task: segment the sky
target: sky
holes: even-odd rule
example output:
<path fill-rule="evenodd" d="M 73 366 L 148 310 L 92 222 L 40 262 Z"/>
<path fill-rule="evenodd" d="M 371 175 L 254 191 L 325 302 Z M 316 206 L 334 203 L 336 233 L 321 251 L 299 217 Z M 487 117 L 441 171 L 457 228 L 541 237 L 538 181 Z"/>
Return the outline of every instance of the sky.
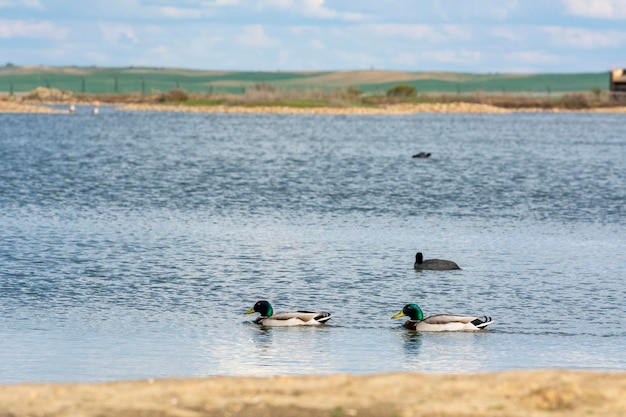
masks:
<path fill-rule="evenodd" d="M 613 67 L 626 68 L 626 0 L 228 0 L 0 0 L 0 66 L 10 63 L 16 65 L 127 67 L 136 66 L 245 71 L 311 71 L 371 69 L 405 71 L 450 71 L 484 73 L 603 72 Z"/>

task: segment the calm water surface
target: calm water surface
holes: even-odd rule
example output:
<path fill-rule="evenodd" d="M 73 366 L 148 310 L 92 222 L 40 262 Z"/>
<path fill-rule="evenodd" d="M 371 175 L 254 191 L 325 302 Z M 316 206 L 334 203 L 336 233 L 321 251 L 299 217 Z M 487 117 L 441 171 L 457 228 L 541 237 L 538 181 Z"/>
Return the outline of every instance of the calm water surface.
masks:
<path fill-rule="evenodd" d="M 574 114 L 355 116 L 218 115 L 117 112 L 106 108 L 96 117 L 83 108 L 75 115 L 0 115 L 0 383 L 31 381 L 85 381 L 182 376 L 360 373 L 399 371 L 470 372 L 544 368 L 626 370 L 626 316 L 624 278 L 626 258 L 626 115 Z M 487 332 L 431 334 L 409 333 L 390 317 L 408 302 L 418 302 L 427 314 L 444 313 L 491 315 L 496 321 Z M 323 309 L 335 315 L 324 328 L 260 329 L 243 313 L 259 299 L 270 299 L 276 310 Z M 461 265 L 462 271 L 416 273 L 411 267 L 417 249 L 429 257 L 452 259 Z M 429 160 L 410 158 L 418 151 L 433 152 Z"/>

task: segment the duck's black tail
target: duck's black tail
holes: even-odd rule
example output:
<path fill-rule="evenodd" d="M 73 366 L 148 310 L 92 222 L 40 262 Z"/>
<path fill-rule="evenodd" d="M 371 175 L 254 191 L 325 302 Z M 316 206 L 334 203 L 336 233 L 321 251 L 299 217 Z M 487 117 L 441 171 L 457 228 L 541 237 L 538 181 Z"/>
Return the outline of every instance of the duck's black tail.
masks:
<path fill-rule="evenodd" d="M 315 320 L 321 323 L 325 323 L 326 321 L 330 320 L 332 316 L 330 313 L 326 312 L 320 312 L 315 318 Z"/>
<path fill-rule="evenodd" d="M 298 312 L 301 313 L 312 314 L 317 313 L 317 315 L 313 317 L 313 321 L 314 320 L 320 323 L 324 323 L 329 320 L 332 317 L 331 313 L 325 312 L 316 312 L 299 310 Z"/>
<path fill-rule="evenodd" d="M 477 318 L 471 322 L 473 325 L 480 329 L 484 328 L 493 322 L 492 318 L 487 316 Z"/>

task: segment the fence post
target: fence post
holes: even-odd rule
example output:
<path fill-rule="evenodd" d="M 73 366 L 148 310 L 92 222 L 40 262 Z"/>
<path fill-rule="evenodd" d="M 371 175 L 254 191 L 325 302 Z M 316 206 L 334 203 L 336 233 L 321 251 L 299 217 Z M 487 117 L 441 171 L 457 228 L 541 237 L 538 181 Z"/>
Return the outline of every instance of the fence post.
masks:
<path fill-rule="evenodd" d="M 14 91 L 13 82 L 11 81 L 9 81 L 10 91 L 10 96 L 13 96 L 14 95 Z"/>

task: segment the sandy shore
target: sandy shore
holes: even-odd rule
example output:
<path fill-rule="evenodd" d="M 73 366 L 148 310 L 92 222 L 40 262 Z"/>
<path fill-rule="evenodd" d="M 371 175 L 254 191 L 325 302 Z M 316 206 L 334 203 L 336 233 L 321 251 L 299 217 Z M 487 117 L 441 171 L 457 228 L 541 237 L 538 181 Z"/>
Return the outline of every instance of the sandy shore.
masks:
<path fill-rule="evenodd" d="M 443 417 L 504 416 L 513 417 L 556 416 L 580 417 L 585 416 L 626 417 L 626 372 L 611 373 L 550 370 L 546 371 L 524 371 L 466 375 L 438 375 L 409 373 L 356 376 L 345 375 L 286 377 L 220 377 L 200 379 L 168 379 L 89 384 L 25 384 L 0 386 L 0 416 L 93 417 L 115 416 L 170 417 L 221 416 L 244 417 L 286 417 L 290 416 L 321 417 L 361 416 L 372 417 L 399 417 L 436 416 Z"/>
<path fill-rule="evenodd" d="M 269 106 L 189 106 L 156 104 L 128 104 L 119 106 L 119 110 L 140 111 L 159 111 L 217 113 L 259 113 L 282 114 L 352 114 L 375 115 L 385 115 L 392 114 L 401 115 L 423 113 L 458 113 L 491 114 L 498 113 L 503 114 L 519 112 L 575 112 L 598 113 L 626 113 L 626 107 L 616 107 L 596 108 L 581 110 L 526 108 L 510 109 L 484 104 L 455 102 L 447 103 L 399 104 L 376 108 L 367 107 L 330 107 L 304 108 Z"/>
<path fill-rule="evenodd" d="M 47 107 L 40 105 L 35 105 L 12 101 L 0 101 L 0 113 L 61 113 L 60 111 Z"/>
<path fill-rule="evenodd" d="M 306 108 L 271 106 L 184 106 L 176 105 L 132 104 L 125 105 L 118 107 L 122 110 L 147 111 L 197 112 L 224 113 L 261 113 L 284 114 L 352 114 L 375 115 L 398 114 L 433 113 L 509 113 L 510 110 L 483 104 L 455 103 L 426 103 L 422 104 L 401 104 L 375 108 L 371 107 L 314 107 Z"/>
<path fill-rule="evenodd" d="M 122 103 L 114 105 L 118 111 L 156 111 L 179 112 L 208 113 L 257 113 L 280 114 L 335 114 L 388 115 L 392 114 L 401 115 L 423 113 L 466 113 L 491 114 L 498 113 L 503 114 L 517 112 L 574 112 L 597 113 L 626 113 L 626 107 L 595 108 L 582 110 L 552 109 L 548 110 L 533 108 L 508 109 L 485 104 L 455 102 L 449 103 L 399 104 L 382 107 L 318 107 L 306 108 L 271 106 L 238 106 L 234 105 L 194 106 L 159 104 L 146 104 L 138 103 L 128 104 Z M 67 111 L 53 109 L 45 106 L 40 103 L 33 103 L 10 101 L 0 101 L 0 113 L 67 113 Z"/>

